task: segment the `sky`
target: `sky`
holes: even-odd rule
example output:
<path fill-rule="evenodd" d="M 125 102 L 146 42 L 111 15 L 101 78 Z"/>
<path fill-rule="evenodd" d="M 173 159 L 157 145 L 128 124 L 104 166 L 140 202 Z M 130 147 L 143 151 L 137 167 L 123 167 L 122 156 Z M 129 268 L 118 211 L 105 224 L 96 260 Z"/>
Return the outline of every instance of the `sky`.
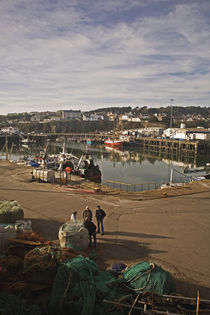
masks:
<path fill-rule="evenodd" d="M 169 106 L 174 98 L 173 104 L 177 106 L 210 106 L 210 0 L 0 0 L 0 114 L 37 111 L 78 110 L 86 111 L 104 107 L 123 106 L 140 107 L 144 106 L 153 107 Z"/>

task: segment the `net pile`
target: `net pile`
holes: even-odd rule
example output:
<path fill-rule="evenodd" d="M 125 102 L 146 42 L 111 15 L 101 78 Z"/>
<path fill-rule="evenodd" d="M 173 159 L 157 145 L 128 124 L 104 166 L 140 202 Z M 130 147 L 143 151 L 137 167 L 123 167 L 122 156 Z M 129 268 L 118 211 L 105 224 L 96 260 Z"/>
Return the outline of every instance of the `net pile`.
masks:
<path fill-rule="evenodd" d="M 175 292 L 175 287 L 174 282 L 170 273 L 164 270 L 159 266 L 152 263 L 144 262 L 137 264 L 130 268 L 125 271 L 123 275 L 123 280 L 126 286 L 130 287 L 133 291 L 137 293 L 144 292 L 148 292 L 155 293 L 160 295 Z"/>
<path fill-rule="evenodd" d="M 20 205 L 17 201 L 12 200 L 10 201 L 0 201 L 0 223 L 15 223 L 17 219 L 18 220 L 23 220 L 24 216 L 23 210 L 22 209 Z"/>
<path fill-rule="evenodd" d="M 51 285 L 54 277 L 56 273 L 57 263 L 59 260 L 61 255 L 60 250 L 55 247 L 49 246 L 46 246 L 42 247 L 37 247 L 27 253 L 24 258 L 24 274 L 29 281 L 47 285 Z"/>
<path fill-rule="evenodd" d="M 111 272 L 107 271 L 101 271 L 96 263 L 90 259 L 80 255 L 75 258 L 66 261 L 59 266 L 53 285 L 52 292 L 49 304 L 49 314 L 56 314 L 65 315 L 63 314 L 100 315 L 110 314 L 113 315 L 124 314 L 122 308 L 121 310 L 114 308 L 108 304 L 102 302 L 105 299 L 114 301 L 119 300 L 127 294 L 127 289 L 121 285 Z"/>

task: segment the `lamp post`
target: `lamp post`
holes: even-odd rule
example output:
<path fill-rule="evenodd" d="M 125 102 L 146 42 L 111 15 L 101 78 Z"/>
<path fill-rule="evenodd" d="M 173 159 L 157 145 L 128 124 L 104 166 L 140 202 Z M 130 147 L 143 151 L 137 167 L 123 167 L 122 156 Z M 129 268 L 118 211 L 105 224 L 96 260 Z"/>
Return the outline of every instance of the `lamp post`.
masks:
<path fill-rule="evenodd" d="M 172 113 L 173 103 L 174 99 L 170 99 L 171 104 L 171 108 L 170 121 L 170 139 L 174 136 L 172 131 L 173 117 Z M 172 186 L 173 178 L 173 172 L 172 161 L 170 161 L 170 177 L 169 184 L 170 188 Z"/>
<path fill-rule="evenodd" d="M 174 99 L 170 99 L 171 105 L 170 104 L 171 108 L 170 121 L 170 130 L 172 128 L 172 124 L 173 118 L 172 113 L 173 103 Z"/>

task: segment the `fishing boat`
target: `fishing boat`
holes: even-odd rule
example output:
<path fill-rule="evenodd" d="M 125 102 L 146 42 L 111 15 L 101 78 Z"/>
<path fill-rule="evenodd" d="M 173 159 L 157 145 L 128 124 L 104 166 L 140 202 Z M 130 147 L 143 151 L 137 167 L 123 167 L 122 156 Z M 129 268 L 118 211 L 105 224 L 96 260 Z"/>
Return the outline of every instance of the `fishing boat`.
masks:
<path fill-rule="evenodd" d="M 104 141 L 105 146 L 116 147 L 123 147 L 123 141 L 121 140 L 115 140 L 109 139 Z"/>
<path fill-rule="evenodd" d="M 101 172 L 98 165 L 94 161 L 93 157 L 88 153 L 82 154 L 80 158 L 70 153 L 67 153 L 65 140 L 63 143 L 61 154 L 49 155 L 47 153 L 48 142 L 43 152 L 38 157 L 34 157 L 32 161 L 30 162 L 31 166 L 39 167 L 47 169 L 52 169 L 58 171 L 64 171 L 65 173 L 66 168 L 70 169 L 71 173 L 88 179 L 92 181 L 99 182 L 101 181 Z"/>
<path fill-rule="evenodd" d="M 119 139 L 119 140 L 123 142 L 123 147 L 138 146 L 139 144 L 139 142 L 133 139 L 129 136 L 125 136 L 121 135 Z"/>
<path fill-rule="evenodd" d="M 87 139 L 86 142 L 87 146 L 88 145 L 94 144 L 94 141 L 90 139 Z"/>
<path fill-rule="evenodd" d="M 98 165 L 95 163 L 93 157 L 89 154 L 86 153 L 81 156 L 78 162 L 79 163 L 74 166 L 76 172 L 79 172 L 80 176 L 81 176 L 95 182 L 101 182 L 101 172 Z"/>

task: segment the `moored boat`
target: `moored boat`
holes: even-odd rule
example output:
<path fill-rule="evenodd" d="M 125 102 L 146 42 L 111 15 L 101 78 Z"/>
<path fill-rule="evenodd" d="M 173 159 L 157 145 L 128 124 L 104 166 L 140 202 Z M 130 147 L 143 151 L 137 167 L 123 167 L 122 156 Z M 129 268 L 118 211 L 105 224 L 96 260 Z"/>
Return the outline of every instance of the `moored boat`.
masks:
<path fill-rule="evenodd" d="M 109 139 L 104 141 L 105 146 L 116 147 L 123 147 L 123 141 L 119 140 L 115 140 Z"/>
<path fill-rule="evenodd" d="M 123 146 L 126 147 L 133 146 L 137 146 L 139 145 L 138 141 L 135 140 L 128 136 L 120 136 L 119 140 L 123 142 Z"/>
<path fill-rule="evenodd" d="M 93 144 L 93 140 L 89 139 L 87 139 L 86 142 L 86 144 L 90 145 Z"/>

